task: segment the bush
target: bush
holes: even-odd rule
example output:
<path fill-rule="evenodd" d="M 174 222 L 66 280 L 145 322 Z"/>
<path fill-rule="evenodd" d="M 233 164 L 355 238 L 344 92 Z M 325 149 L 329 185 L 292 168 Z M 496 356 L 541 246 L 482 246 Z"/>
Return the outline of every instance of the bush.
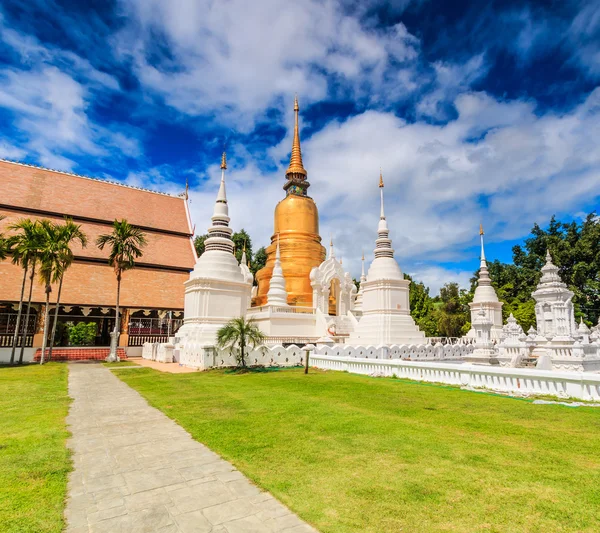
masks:
<path fill-rule="evenodd" d="M 88 323 L 80 322 L 69 327 L 69 346 L 89 346 L 94 344 L 97 331 L 97 324 L 93 322 Z"/>

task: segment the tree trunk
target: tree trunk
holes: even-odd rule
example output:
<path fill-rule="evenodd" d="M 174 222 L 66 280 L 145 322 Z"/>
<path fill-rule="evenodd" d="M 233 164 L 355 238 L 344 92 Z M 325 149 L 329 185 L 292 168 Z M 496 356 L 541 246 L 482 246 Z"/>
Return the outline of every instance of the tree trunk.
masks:
<path fill-rule="evenodd" d="M 32 297 L 33 284 L 35 276 L 36 261 L 34 260 L 30 277 L 30 283 L 28 299 L 28 303 L 25 322 L 22 328 L 22 340 L 20 349 L 19 364 L 23 364 L 24 351 L 26 342 L 28 325 L 29 325 L 29 321 L 31 305 Z"/>
<path fill-rule="evenodd" d="M 11 366 L 14 362 L 14 359 L 19 336 L 20 326 L 22 315 L 23 302 L 28 268 L 24 268 L 24 272 L 21 291 L 17 319 L 15 327 L 11 352 L 10 362 Z"/>
<path fill-rule="evenodd" d="M 60 279 L 57 294 L 56 305 L 52 330 L 49 342 L 49 346 L 48 361 L 52 360 L 52 355 L 58 318 L 59 306 L 60 300 L 63 281 L 63 276 L 61 276 Z"/>
<path fill-rule="evenodd" d="M 42 350 L 41 354 L 40 365 L 44 364 L 45 351 L 46 349 L 48 332 L 49 310 L 49 300 L 51 289 L 51 285 L 47 285 L 45 290 L 46 294 L 45 305 L 45 309 L 44 326 L 42 344 Z"/>
<path fill-rule="evenodd" d="M 119 332 L 120 331 L 119 316 L 120 287 L 121 283 L 121 273 L 117 273 L 117 296 L 116 301 L 115 324 L 114 329 L 111 338 L 110 351 L 106 361 L 111 362 L 118 362 L 119 360 L 117 353 Z"/>
<path fill-rule="evenodd" d="M 243 339 L 242 340 L 240 344 L 241 355 L 241 359 L 242 367 L 244 368 L 246 367 L 245 356 L 245 343 Z"/>

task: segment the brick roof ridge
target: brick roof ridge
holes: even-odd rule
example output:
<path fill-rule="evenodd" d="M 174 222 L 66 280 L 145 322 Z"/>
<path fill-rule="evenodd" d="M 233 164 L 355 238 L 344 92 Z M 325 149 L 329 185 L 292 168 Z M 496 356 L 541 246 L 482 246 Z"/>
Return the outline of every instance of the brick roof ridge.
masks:
<path fill-rule="evenodd" d="M 108 179 L 98 178 L 70 172 L 59 170 L 19 161 L 2 158 L 0 158 L 0 162 L 18 165 L 26 167 L 39 169 L 60 174 L 81 178 L 122 187 L 151 193 L 174 198 L 182 198 L 182 195 L 177 195 L 135 186 Z"/>

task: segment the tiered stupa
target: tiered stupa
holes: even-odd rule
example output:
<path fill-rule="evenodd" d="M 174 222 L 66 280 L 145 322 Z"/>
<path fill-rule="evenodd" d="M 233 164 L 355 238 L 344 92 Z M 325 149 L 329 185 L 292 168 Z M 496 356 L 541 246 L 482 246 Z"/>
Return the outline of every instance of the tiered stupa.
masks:
<path fill-rule="evenodd" d="M 481 248 L 480 265 L 478 283 L 474 293 L 473 301 L 469 304 L 471 313 L 471 321 L 472 325 L 480 319 L 479 314 L 482 309 L 491 321 L 492 325 L 490 333 L 492 340 L 497 340 L 501 338 L 503 325 L 502 312 L 503 303 L 499 301 L 496 293 L 492 285 L 487 266 L 484 247 L 484 233 L 482 225 L 480 223 L 480 238 Z M 473 326 L 466 337 L 476 337 L 476 332 Z"/>
<path fill-rule="evenodd" d="M 286 192 L 286 197 L 276 205 L 274 219 L 274 232 L 267 250 L 267 265 L 257 273 L 258 291 L 253 305 L 261 306 L 266 304 L 272 272 L 275 265 L 277 248 L 277 239 L 280 238 L 280 251 L 282 271 L 285 278 L 289 305 L 312 306 L 313 292 L 309 276 L 313 267 L 317 267 L 325 260 L 326 254 L 325 249 L 321 244 L 321 238 L 319 234 L 319 220 L 317 207 L 313 199 L 306 194 L 310 184 L 307 180 L 307 173 L 303 165 L 300 145 L 298 115 L 299 109 L 297 97 L 294 104 L 295 123 L 290 163 L 286 173 L 286 182 L 283 188 Z"/>
<path fill-rule="evenodd" d="M 536 300 L 535 310 L 538 334 L 549 340 L 555 339 L 568 341 L 577 336 L 577 328 L 574 317 L 574 312 L 572 300 L 573 293 L 561 279 L 559 273 L 559 268 L 553 264 L 549 250 L 547 250 L 546 263 L 542 269 L 542 276 L 538 285 L 532 296 Z"/>
<path fill-rule="evenodd" d="M 350 335 L 347 344 L 362 345 L 401 344 L 424 343 L 426 337 L 418 328 L 410 314 L 409 293 L 409 281 L 405 279 L 399 266 L 395 259 L 384 210 L 383 178 L 380 172 L 379 184 L 381 201 L 380 218 L 378 226 L 378 236 L 376 240 L 375 257 L 369 268 L 366 281 L 361 284 L 363 290 L 362 309 L 363 314 L 354 331 Z"/>
<path fill-rule="evenodd" d="M 240 267 L 234 255 L 234 244 L 232 240 L 232 230 L 229 226 L 230 220 L 225 186 L 226 154 L 223 153 L 221 165 L 221 181 L 205 245 L 205 251 L 198 259 L 189 280 L 185 282 L 184 323 L 178 333 L 180 337 L 193 338 L 197 345 L 214 344 L 217 330 L 232 318 L 244 316 L 249 305 L 252 282 L 251 273 Z"/>

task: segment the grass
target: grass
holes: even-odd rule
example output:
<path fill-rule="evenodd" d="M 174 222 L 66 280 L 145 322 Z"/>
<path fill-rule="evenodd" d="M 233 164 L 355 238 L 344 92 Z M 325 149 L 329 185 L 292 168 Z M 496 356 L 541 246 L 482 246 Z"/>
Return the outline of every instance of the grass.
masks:
<path fill-rule="evenodd" d="M 136 366 L 141 366 L 136 363 L 131 361 L 125 360 L 117 362 L 106 362 L 102 363 L 104 367 L 115 368 L 123 367 Z"/>
<path fill-rule="evenodd" d="M 66 447 L 67 432 L 65 419 L 70 401 L 67 392 L 67 364 L 51 363 L 44 366 L 36 365 L 13 367 L 0 367 L 0 530 L 4 533 L 22 533 L 61 532 L 64 526 L 63 514 L 67 483 L 67 475 L 71 468 L 70 455 Z"/>
<path fill-rule="evenodd" d="M 533 405 L 530 401 L 394 379 L 380 379 L 335 372 L 284 370 L 278 372 L 235 374 L 218 371 L 189 374 L 167 374 L 148 369 L 135 369 L 117 375 L 198 439 L 230 461 L 257 484 L 267 490 L 324 533 L 351 532 L 600 532 L 600 410 L 587 407 L 570 408 L 558 405 Z"/>

